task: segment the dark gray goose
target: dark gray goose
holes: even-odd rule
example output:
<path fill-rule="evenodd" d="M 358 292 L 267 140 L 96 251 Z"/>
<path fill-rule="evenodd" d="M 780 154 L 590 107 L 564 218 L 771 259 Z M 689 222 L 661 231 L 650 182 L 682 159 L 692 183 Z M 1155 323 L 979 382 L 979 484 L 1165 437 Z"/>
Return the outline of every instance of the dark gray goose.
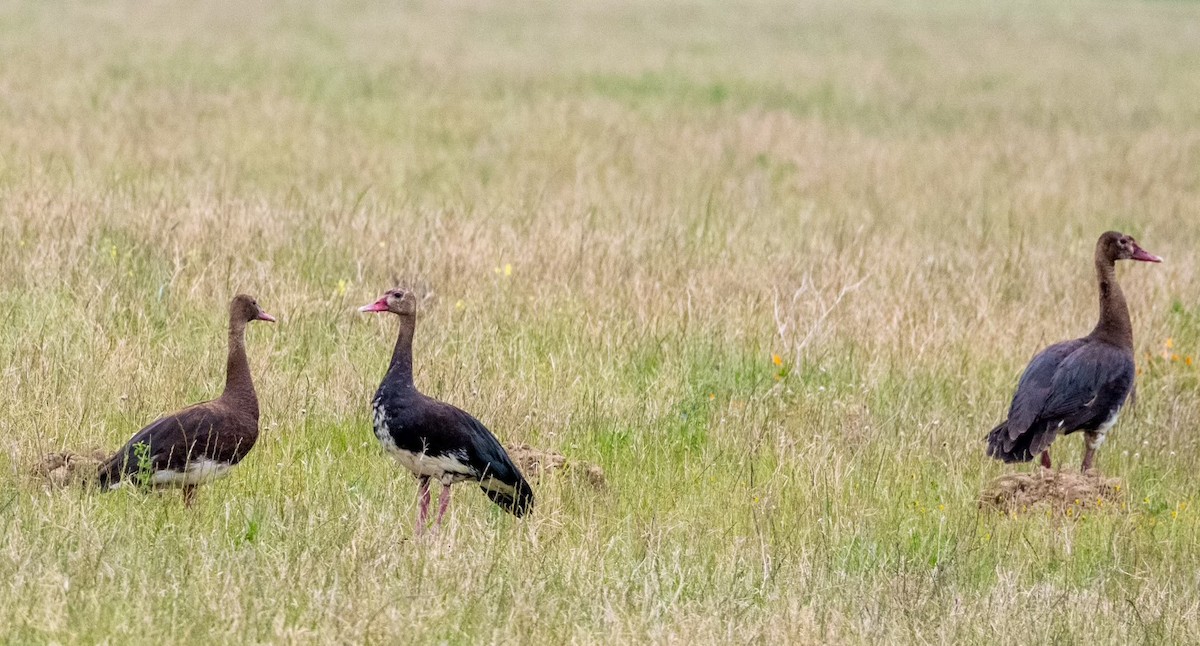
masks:
<path fill-rule="evenodd" d="M 256 320 L 274 322 L 274 318 L 261 310 L 254 298 L 239 294 L 231 301 L 226 381 L 224 390 L 218 398 L 191 406 L 155 421 L 138 432 L 111 458 L 99 467 L 99 483 L 103 490 L 115 489 L 131 479 L 144 486 L 176 486 L 182 488 L 185 504 L 190 505 L 197 485 L 223 476 L 249 453 L 258 438 L 259 407 L 244 346 L 244 333 L 247 322 Z"/>
<path fill-rule="evenodd" d="M 441 483 L 438 514 L 434 525 L 440 526 L 449 505 L 452 484 L 467 481 L 477 483 L 490 499 L 505 510 L 519 517 L 529 512 L 534 502 L 532 489 L 499 442 L 483 424 L 463 410 L 420 393 L 413 383 L 412 348 L 416 319 L 416 299 L 411 291 L 394 289 L 387 292 L 375 303 L 361 307 L 361 312 L 392 312 L 400 318 L 399 334 L 388 370 L 372 401 L 374 432 L 386 450 L 418 479 L 418 535 L 425 529 L 431 495 L 429 488 L 431 478 Z"/>
<path fill-rule="evenodd" d="M 1115 261 L 1130 260 L 1159 263 L 1162 259 L 1143 250 L 1132 237 L 1116 232 L 1106 232 L 1098 240 L 1095 252 L 1095 269 L 1099 286 L 1100 316 L 1096 327 L 1085 337 L 1052 345 L 1035 356 L 1021 377 L 1006 420 L 988 434 L 988 455 L 1008 463 L 1029 461 L 1040 454 L 1043 468 L 1051 468 L 1049 448 L 1058 435 L 1084 431 L 1086 435 L 1086 449 L 1081 468 L 1085 473 L 1093 467 L 1095 453 L 1117 420 L 1122 407 L 1133 388 L 1135 373 L 1132 326 L 1126 302 L 1115 275 Z"/>

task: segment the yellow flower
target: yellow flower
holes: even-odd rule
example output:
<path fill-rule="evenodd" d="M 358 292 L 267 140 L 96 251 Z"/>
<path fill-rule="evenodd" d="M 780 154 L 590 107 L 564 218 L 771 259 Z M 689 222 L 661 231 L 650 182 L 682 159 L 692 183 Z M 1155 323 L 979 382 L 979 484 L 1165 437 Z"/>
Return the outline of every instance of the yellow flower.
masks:
<path fill-rule="evenodd" d="M 781 366 L 783 362 L 782 357 L 777 354 L 772 354 L 772 362 L 777 366 Z"/>
<path fill-rule="evenodd" d="M 337 287 L 337 294 L 340 296 L 345 296 L 347 289 L 347 281 L 344 279 L 339 279 Z"/>
<path fill-rule="evenodd" d="M 1171 349 L 1174 347 L 1174 343 L 1173 338 L 1169 337 L 1168 337 L 1165 342 L 1165 346 L 1167 349 Z"/>
<path fill-rule="evenodd" d="M 461 299 L 456 301 L 455 305 L 455 309 L 460 311 L 465 309 L 465 302 Z"/>
<path fill-rule="evenodd" d="M 709 393 L 709 395 L 708 397 L 710 401 L 715 400 L 715 393 Z"/>
<path fill-rule="evenodd" d="M 1171 356 L 1171 361 L 1174 362 L 1178 362 L 1180 359 L 1180 355 L 1173 353 Z"/>
<path fill-rule="evenodd" d="M 1185 364 L 1190 367 L 1193 363 L 1193 357 L 1189 355 L 1185 357 Z"/>

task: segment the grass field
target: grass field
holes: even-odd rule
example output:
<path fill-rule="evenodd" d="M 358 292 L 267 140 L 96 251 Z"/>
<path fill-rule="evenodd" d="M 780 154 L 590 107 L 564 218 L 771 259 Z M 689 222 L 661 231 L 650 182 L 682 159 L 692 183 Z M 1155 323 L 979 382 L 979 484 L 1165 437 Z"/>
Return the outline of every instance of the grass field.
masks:
<path fill-rule="evenodd" d="M 217 2 L 0 3 L 0 636 L 15 643 L 1200 643 L 1200 258 L 1200 5 L 1181 2 L 868 2 L 376 1 Z M 1128 483 L 1126 502 L 1065 517 L 1038 512 L 1008 517 L 976 509 L 981 487 L 1010 468 L 985 458 L 982 437 L 1003 416 L 1020 370 L 1039 347 L 1089 331 L 1097 315 L 1090 254 L 1105 229 L 1128 231 L 1167 263 L 1121 268 L 1139 355 L 1138 398 L 1099 455 L 1099 469 Z M 355 313 L 397 280 L 429 293 L 417 331 L 417 385 L 476 414 L 506 443 L 526 442 L 603 466 L 609 486 L 600 492 L 566 476 L 540 480 L 536 513 L 518 522 L 467 485 L 457 491 L 446 529 L 437 540 L 412 541 L 416 483 L 383 455 L 370 431 L 369 400 L 389 360 L 396 319 Z M 251 326 L 247 342 L 263 408 L 263 436 L 248 460 L 184 509 L 179 496 L 46 489 L 27 474 L 44 451 L 117 446 L 153 417 L 220 391 L 228 300 L 238 290 L 254 293 L 279 324 Z M 1074 435 L 1054 448 L 1066 468 L 1077 468 L 1083 441 Z"/>

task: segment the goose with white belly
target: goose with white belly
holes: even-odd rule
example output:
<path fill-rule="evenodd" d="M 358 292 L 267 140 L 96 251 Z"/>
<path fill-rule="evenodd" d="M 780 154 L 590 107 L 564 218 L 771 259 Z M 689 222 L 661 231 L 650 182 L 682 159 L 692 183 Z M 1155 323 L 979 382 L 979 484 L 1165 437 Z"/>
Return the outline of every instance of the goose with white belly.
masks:
<path fill-rule="evenodd" d="M 196 486 L 225 475 L 248 454 L 255 444 L 259 433 L 259 406 L 245 350 L 245 326 L 252 320 L 275 322 L 274 318 L 263 311 L 253 297 L 238 294 L 230 304 L 229 341 L 225 388 L 218 398 L 192 406 L 157 420 L 139 431 L 114 455 L 99 467 L 98 482 L 103 490 L 114 489 L 133 478 L 139 484 L 158 487 L 175 486 L 182 488 L 185 504 L 191 506 Z"/>
<path fill-rule="evenodd" d="M 387 452 L 418 479 L 418 534 L 425 529 L 431 496 L 430 481 L 434 479 L 442 485 L 435 525 L 440 525 L 449 505 L 452 485 L 459 482 L 475 482 L 491 500 L 507 511 L 519 517 L 529 512 L 534 502 L 532 489 L 499 442 L 483 424 L 461 409 L 429 397 L 418 391 L 413 382 L 412 345 L 416 321 L 416 299 L 412 291 L 393 288 L 374 303 L 360 308 L 361 312 L 391 312 L 400 318 L 399 334 L 388 370 L 372 402 L 374 432 Z"/>
<path fill-rule="evenodd" d="M 1162 259 L 1143 250 L 1131 236 L 1109 231 L 1098 239 L 1094 260 L 1099 290 L 1100 314 L 1096 327 L 1085 337 L 1052 345 L 1035 356 L 1021 377 L 1006 420 L 988 434 L 988 455 L 1006 462 L 1027 462 L 1040 454 L 1042 467 L 1051 468 L 1049 447 L 1058 436 L 1083 431 L 1086 437 L 1086 447 L 1081 469 L 1087 473 L 1094 465 L 1095 453 L 1114 424 L 1134 385 L 1135 370 L 1132 327 L 1127 305 L 1115 274 L 1115 261 L 1123 260 L 1159 263 Z"/>

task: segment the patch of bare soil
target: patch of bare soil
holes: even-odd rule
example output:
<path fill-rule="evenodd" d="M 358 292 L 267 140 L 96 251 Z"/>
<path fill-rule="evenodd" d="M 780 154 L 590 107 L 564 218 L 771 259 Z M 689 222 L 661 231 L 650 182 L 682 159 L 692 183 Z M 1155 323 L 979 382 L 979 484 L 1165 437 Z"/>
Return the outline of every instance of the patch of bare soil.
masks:
<path fill-rule="evenodd" d="M 527 478 L 536 479 L 555 470 L 560 470 L 566 474 L 586 482 L 595 489 L 603 489 L 606 485 L 606 479 L 603 470 L 598 465 L 570 459 L 559 453 L 537 449 L 526 444 L 520 444 L 506 448 L 510 457 Z"/>
<path fill-rule="evenodd" d="M 73 484 L 81 484 L 95 478 L 98 466 L 109 457 L 103 449 L 92 449 L 80 453 L 65 451 L 46 454 L 31 467 L 30 472 L 35 479 L 49 486 L 61 487 Z"/>
<path fill-rule="evenodd" d="M 1040 509 L 1047 509 L 1060 513 L 1072 513 L 1088 509 L 1119 509 L 1126 493 L 1124 483 L 1118 478 L 1110 478 L 1094 473 L 1082 473 L 1041 469 L 1035 473 L 1009 473 L 996 478 L 986 486 L 980 496 L 979 505 L 981 509 L 992 509 L 1007 513 L 1019 513 Z"/>

